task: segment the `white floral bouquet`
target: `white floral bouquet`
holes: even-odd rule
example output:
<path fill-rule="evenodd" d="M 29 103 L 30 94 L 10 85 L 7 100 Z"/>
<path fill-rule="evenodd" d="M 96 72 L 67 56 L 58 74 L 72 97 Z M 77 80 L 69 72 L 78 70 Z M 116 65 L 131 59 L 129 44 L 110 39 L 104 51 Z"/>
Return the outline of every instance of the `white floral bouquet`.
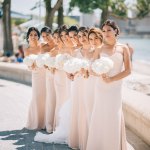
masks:
<path fill-rule="evenodd" d="M 26 64 L 28 67 L 32 67 L 35 63 L 36 60 L 38 56 L 33 54 L 30 55 L 25 57 L 23 61 L 25 65 Z"/>
<path fill-rule="evenodd" d="M 68 60 L 64 63 L 63 69 L 64 71 L 70 74 L 74 74 L 79 71 L 81 70 L 81 60 L 77 58 L 73 58 Z"/>
<path fill-rule="evenodd" d="M 50 69 L 51 68 L 55 68 L 55 57 L 48 56 L 45 61 L 45 66 L 46 66 Z"/>
<path fill-rule="evenodd" d="M 49 57 L 49 54 L 39 54 L 37 58 L 36 59 L 36 66 L 39 68 L 43 68 L 45 64 L 46 59 Z"/>
<path fill-rule="evenodd" d="M 107 73 L 112 69 L 114 64 L 112 60 L 106 57 L 101 57 L 101 58 L 96 60 L 92 63 L 91 68 L 93 72 L 99 75 Z"/>
<path fill-rule="evenodd" d="M 70 59 L 73 58 L 68 54 L 58 54 L 55 59 L 55 65 L 57 69 L 61 69 L 62 70 L 65 62 Z"/>
<path fill-rule="evenodd" d="M 80 59 L 80 68 L 82 69 L 89 70 L 90 64 L 90 62 L 88 60 L 84 59 Z"/>

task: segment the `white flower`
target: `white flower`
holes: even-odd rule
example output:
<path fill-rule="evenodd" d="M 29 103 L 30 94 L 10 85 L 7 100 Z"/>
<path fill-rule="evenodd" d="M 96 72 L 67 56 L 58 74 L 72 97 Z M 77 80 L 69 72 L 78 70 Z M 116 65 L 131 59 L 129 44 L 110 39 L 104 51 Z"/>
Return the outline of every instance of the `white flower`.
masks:
<path fill-rule="evenodd" d="M 58 54 L 56 57 L 55 62 L 57 70 L 58 69 L 63 69 L 63 66 L 65 62 L 71 58 L 73 58 L 68 54 Z"/>
<path fill-rule="evenodd" d="M 32 54 L 24 58 L 23 62 L 29 67 L 30 67 L 34 64 L 37 57 L 37 55 Z"/>
<path fill-rule="evenodd" d="M 55 68 L 55 57 L 54 57 L 48 56 L 50 57 L 47 57 L 45 61 L 45 65 L 49 68 Z"/>
<path fill-rule="evenodd" d="M 81 59 L 80 62 L 80 67 L 86 70 L 88 70 L 90 66 L 90 65 L 89 61 L 85 59 Z"/>
<path fill-rule="evenodd" d="M 45 61 L 48 57 L 50 55 L 48 54 L 39 54 L 36 60 L 36 66 L 40 68 L 44 67 Z"/>
<path fill-rule="evenodd" d="M 96 60 L 92 63 L 91 67 L 94 73 L 95 72 L 97 74 L 102 75 L 100 74 L 108 73 L 113 67 L 113 61 L 110 59 L 106 57 L 101 57 L 101 58 Z"/>
<path fill-rule="evenodd" d="M 80 62 L 81 60 L 77 58 L 73 58 L 68 60 L 64 63 L 63 69 L 65 72 L 74 74 L 75 73 L 79 71 L 80 71 L 81 67 L 80 63 L 82 62 Z"/>

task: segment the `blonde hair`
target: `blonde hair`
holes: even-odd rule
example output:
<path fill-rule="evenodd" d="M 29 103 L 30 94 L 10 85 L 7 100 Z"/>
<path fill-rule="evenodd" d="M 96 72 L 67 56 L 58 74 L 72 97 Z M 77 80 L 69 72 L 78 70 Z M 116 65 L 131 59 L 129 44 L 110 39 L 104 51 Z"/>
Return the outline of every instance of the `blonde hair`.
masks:
<path fill-rule="evenodd" d="M 101 41 L 102 43 L 103 41 L 103 34 L 101 30 L 98 28 L 94 27 L 90 29 L 88 35 L 88 40 L 90 35 L 90 34 L 94 33 Z"/>

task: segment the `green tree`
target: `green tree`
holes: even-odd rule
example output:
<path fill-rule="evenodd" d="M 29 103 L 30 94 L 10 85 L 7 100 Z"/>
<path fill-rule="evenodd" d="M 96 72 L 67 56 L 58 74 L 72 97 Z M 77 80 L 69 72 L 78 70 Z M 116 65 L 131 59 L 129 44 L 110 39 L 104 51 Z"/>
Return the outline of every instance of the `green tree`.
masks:
<path fill-rule="evenodd" d="M 136 8 L 138 13 L 137 12 L 137 17 L 140 18 L 142 18 L 146 16 L 150 13 L 150 0 L 137 0 Z"/>
<path fill-rule="evenodd" d="M 13 47 L 12 40 L 11 25 L 11 10 L 10 12 L 11 4 L 11 0 L 4 0 L 2 4 L 3 12 L 3 18 L 2 16 L 3 24 L 3 35 L 4 39 L 3 42 L 4 40 L 3 47 L 4 51 L 4 55 L 9 55 L 7 54 L 12 55 L 13 53 Z"/>
<path fill-rule="evenodd" d="M 71 0 L 70 5 L 70 10 L 72 10 L 72 8 L 76 6 L 79 7 L 80 11 L 84 13 L 89 13 L 93 12 L 93 10 L 98 8 L 102 10 L 101 18 L 100 21 L 101 19 L 100 26 L 108 17 L 109 14 L 117 16 L 115 17 L 125 18 L 127 15 L 127 8 L 124 2 L 126 0 Z"/>
<path fill-rule="evenodd" d="M 57 0 L 57 1 L 53 7 L 52 6 L 52 0 L 44 0 L 46 9 L 45 24 L 47 26 L 51 27 L 52 29 L 52 25 L 54 17 L 55 12 L 61 7 L 62 3 L 63 0 Z"/>

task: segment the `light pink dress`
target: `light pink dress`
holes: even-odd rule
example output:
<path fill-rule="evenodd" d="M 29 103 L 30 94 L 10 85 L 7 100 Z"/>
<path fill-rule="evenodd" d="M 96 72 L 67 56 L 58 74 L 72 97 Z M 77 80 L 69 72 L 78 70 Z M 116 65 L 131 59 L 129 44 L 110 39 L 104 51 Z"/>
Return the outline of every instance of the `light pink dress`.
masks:
<path fill-rule="evenodd" d="M 45 127 L 45 105 L 46 95 L 46 91 L 45 74 L 45 69 L 43 68 L 37 68 L 37 69 L 32 71 L 32 98 L 29 109 L 28 114 L 27 125 L 25 126 L 29 129 L 44 129 Z"/>
<path fill-rule="evenodd" d="M 46 104 L 45 117 L 46 129 L 48 133 L 49 131 L 49 133 L 53 131 L 55 129 L 54 120 L 55 113 L 56 101 L 56 93 L 54 85 L 54 75 L 55 74 L 51 73 L 51 71 L 47 69 L 46 72 Z"/>
<path fill-rule="evenodd" d="M 86 146 L 88 126 L 87 125 L 87 118 L 85 117 L 86 115 L 86 109 L 84 101 L 84 96 L 85 96 L 84 92 L 84 88 L 85 84 L 84 85 L 85 79 L 81 75 L 77 75 L 72 83 L 71 100 L 71 112 L 70 125 L 69 130 L 68 143 L 69 147 L 74 148 L 72 149 L 77 149 L 84 150 Z M 76 57 L 80 58 L 84 58 L 83 57 L 80 51 L 77 51 Z"/>
<path fill-rule="evenodd" d="M 88 127 L 88 129 L 90 124 L 92 112 L 93 110 L 94 100 L 95 86 L 95 82 L 97 78 L 98 77 L 96 77 L 92 75 L 91 75 L 86 79 L 84 79 L 84 85 L 85 83 L 84 90 L 84 103 L 86 110 L 86 116 L 85 116 L 87 121 Z"/>
<path fill-rule="evenodd" d="M 56 70 L 54 76 L 54 83 L 56 94 L 56 100 L 55 115 L 55 126 L 58 126 L 59 122 L 59 114 L 58 114 L 60 110 L 60 109 L 65 102 L 69 99 L 69 92 L 67 84 L 68 86 L 68 79 L 65 72 L 61 70 Z"/>
<path fill-rule="evenodd" d="M 92 114 L 90 126 L 89 131 L 87 146 L 86 150 L 126 150 L 125 132 L 123 130 L 124 122 L 122 122 L 122 105 L 121 94 L 122 80 L 111 82 L 113 83 L 106 83 L 99 77 L 97 77 L 97 80 L 95 86 L 95 101 Z M 109 75 L 112 76 L 117 74 L 122 71 L 123 63 L 123 56 L 120 52 L 116 52 L 111 56 L 108 57 L 113 60 L 114 64 L 114 68 L 110 71 Z M 103 55 L 107 57 L 104 53 Z M 125 143 L 124 145 L 121 143 Z"/>

